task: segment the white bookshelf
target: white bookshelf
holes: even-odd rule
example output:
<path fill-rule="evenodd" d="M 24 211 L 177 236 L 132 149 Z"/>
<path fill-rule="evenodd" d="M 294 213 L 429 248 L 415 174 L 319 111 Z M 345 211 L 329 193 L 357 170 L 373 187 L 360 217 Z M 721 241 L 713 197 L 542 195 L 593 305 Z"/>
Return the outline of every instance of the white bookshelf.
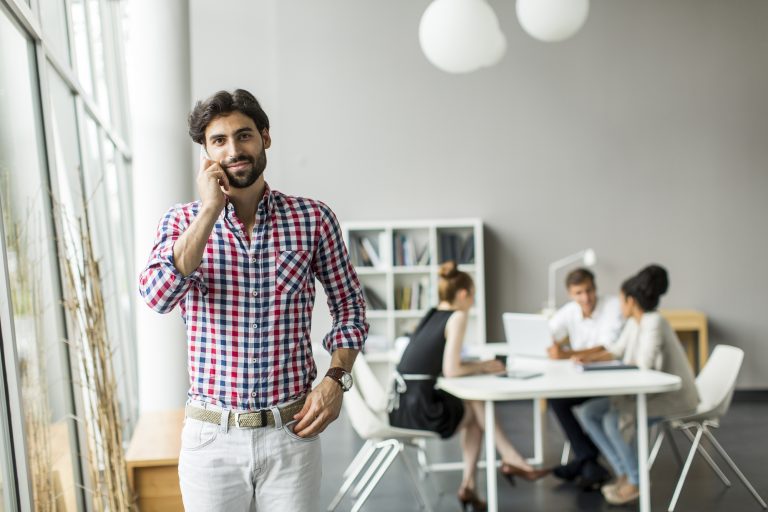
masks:
<path fill-rule="evenodd" d="M 428 220 L 347 222 L 342 224 L 343 235 L 359 278 L 367 293 L 373 292 L 380 300 L 383 307 L 373 308 L 369 299 L 367 318 L 370 325 L 369 338 L 366 350 L 369 361 L 393 362 L 392 350 L 396 338 L 412 333 L 425 312 L 438 303 L 438 279 L 439 265 L 454 254 L 460 269 L 471 275 L 476 285 L 475 304 L 471 311 L 465 342 L 469 344 L 482 344 L 486 342 L 483 227 L 481 219 L 454 219 L 450 220 Z M 413 293 L 417 281 L 421 290 L 419 303 L 406 303 L 403 289 L 408 288 Z M 366 237 L 376 256 L 369 263 L 364 259 L 360 246 Z M 407 258 L 398 258 L 397 253 Z M 410 246 L 406 250 L 400 246 Z"/>

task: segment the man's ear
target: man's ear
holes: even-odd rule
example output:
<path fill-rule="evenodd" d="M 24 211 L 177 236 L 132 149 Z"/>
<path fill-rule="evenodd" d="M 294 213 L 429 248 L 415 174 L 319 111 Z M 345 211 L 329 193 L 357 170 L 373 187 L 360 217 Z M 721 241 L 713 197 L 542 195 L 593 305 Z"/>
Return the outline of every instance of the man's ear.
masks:
<path fill-rule="evenodd" d="M 265 149 L 268 149 L 271 145 L 271 137 L 268 128 L 264 128 L 261 133 L 264 146 Z"/>

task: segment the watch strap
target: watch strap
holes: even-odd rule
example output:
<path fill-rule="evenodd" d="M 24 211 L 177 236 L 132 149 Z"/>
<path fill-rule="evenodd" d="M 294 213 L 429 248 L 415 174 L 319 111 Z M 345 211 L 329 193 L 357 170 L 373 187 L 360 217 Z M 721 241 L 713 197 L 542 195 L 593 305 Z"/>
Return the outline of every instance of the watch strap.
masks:
<path fill-rule="evenodd" d="M 342 381 L 342 377 L 347 373 L 342 367 L 330 367 L 325 376 L 329 377 L 337 382 L 344 391 L 344 385 Z"/>

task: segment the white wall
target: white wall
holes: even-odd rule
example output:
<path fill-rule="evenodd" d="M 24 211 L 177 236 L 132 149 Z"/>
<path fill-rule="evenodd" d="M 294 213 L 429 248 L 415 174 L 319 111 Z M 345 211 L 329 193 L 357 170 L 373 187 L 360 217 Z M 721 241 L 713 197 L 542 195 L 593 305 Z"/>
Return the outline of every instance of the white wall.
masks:
<path fill-rule="evenodd" d="M 768 357 L 768 315 L 763 314 L 768 283 L 764 254 L 768 251 L 768 200 L 768 2 L 743 0 L 735 4 L 710 0 L 593 1 L 589 20 L 576 38 L 561 44 L 544 44 L 527 37 L 516 23 L 513 1 L 492 1 L 508 39 L 509 51 L 500 66 L 465 76 L 449 76 L 432 67 L 421 54 L 416 37 L 419 20 L 429 1 L 387 2 L 364 0 L 295 0 L 291 2 L 230 0 L 191 3 L 192 97 L 201 98 L 223 88 L 245 87 L 262 99 L 273 122 L 268 181 L 286 192 L 316 197 L 330 203 L 342 220 L 480 216 L 486 221 L 486 263 L 489 337 L 501 339 L 501 312 L 538 310 L 546 298 L 546 264 L 589 245 L 597 249 L 600 290 L 614 293 L 621 280 L 651 261 L 664 264 L 671 273 L 671 289 L 662 306 L 699 308 L 710 316 L 711 343 L 733 343 L 748 351 L 739 386 L 768 388 L 763 366 Z"/>

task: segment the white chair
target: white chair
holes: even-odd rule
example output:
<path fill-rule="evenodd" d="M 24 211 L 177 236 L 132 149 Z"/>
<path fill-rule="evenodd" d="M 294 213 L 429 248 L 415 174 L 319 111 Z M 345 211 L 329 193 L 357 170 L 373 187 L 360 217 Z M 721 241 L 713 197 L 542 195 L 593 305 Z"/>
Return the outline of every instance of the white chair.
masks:
<path fill-rule="evenodd" d="M 683 432 L 692 444 L 667 511 L 672 512 L 677 504 L 683 485 L 694 456 L 698 451 L 726 486 L 730 487 L 731 483 L 701 444 L 701 439 L 704 435 L 727 463 L 758 502 L 764 509 L 768 508 L 765 502 L 712 434 L 711 429 L 718 428 L 720 418 L 726 414 L 732 400 L 737 378 L 744 355 L 742 350 L 736 347 L 725 345 L 717 345 L 705 366 L 696 378 L 696 385 L 700 399 L 700 403 L 695 413 L 684 417 L 673 418 L 665 420 L 673 428 Z M 657 437 L 649 462 L 653 464 L 664 438 L 663 429 Z M 695 430 L 695 435 L 690 431 Z"/>
<path fill-rule="evenodd" d="M 357 359 L 352 372 L 355 384 L 344 396 L 343 404 L 352 425 L 359 436 L 366 441 L 364 445 L 344 472 L 345 480 L 328 507 L 328 511 L 334 511 L 355 483 L 352 495 L 355 500 L 351 510 L 355 512 L 359 511 L 384 474 L 398 456 L 402 454 L 401 458 L 412 477 L 417 493 L 417 497 L 423 508 L 431 512 L 430 500 L 420 483 L 422 477 L 404 451 L 408 447 L 416 451 L 420 461 L 423 457 L 423 440 L 440 438 L 435 432 L 396 428 L 389 425 L 387 410 L 388 397 L 367 363 L 364 356 L 360 355 Z"/>

